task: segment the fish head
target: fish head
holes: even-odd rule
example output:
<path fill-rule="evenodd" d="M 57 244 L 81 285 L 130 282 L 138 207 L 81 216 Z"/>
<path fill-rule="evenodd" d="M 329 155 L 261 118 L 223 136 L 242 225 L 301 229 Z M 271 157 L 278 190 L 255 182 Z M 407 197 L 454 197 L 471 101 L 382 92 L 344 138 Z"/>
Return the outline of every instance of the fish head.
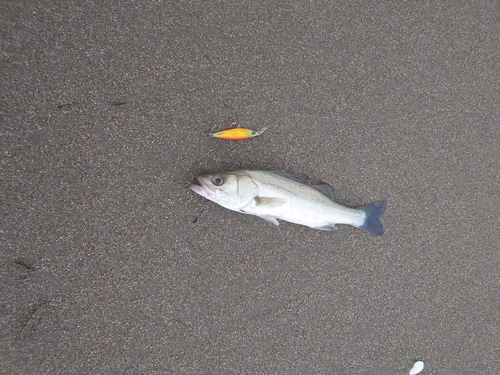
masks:
<path fill-rule="evenodd" d="M 189 188 L 198 194 L 226 208 L 234 210 L 238 210 L 251 202 L 258 194 L 258 187 L 252 179 L 243 172 L 224 172 L 207 175 L 196 176 Z"/>

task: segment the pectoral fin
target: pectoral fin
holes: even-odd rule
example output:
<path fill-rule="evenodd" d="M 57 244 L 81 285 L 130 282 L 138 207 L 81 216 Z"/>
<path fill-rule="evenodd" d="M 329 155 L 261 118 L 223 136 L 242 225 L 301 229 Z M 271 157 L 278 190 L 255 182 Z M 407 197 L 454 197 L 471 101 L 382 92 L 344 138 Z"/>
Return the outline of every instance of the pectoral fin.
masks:
<path fill-rule="evenodd" d="M 287 202 L 284 199 L 272 197 L 255 197 L 248 205 L 240 209 L 239 211 L 246 214 L 251 214 L 259 217 L 263 219 L 271 222 L 277 226 L 279 225 L 278 220 L 273 216 L 264 214 L 260 214 L 254 213 L 255 208 L 266 209 L 263 211 L 278 207 L 283 205 Z"/>
<path fill-rule="evenodd" d="M 279 207 L 285 204 L 286 202 L 285 200 L 281 198 L 271 197 L 255 197 L 255 206 L 257 207 L 274 208 Z"/>
<path fill-rule="evenodd" d="M 285 200 L 281 198 L 271 197 L 256 197 L 255 199 L 256 207 L 274 208 L 279 207 L 285 204 L 286 202 Z M 275 217 L 266 215 L 256 215 L 266 220 L 271 222 L 277 226 L 279 226 L 279 222 L 278 221 Z"/>

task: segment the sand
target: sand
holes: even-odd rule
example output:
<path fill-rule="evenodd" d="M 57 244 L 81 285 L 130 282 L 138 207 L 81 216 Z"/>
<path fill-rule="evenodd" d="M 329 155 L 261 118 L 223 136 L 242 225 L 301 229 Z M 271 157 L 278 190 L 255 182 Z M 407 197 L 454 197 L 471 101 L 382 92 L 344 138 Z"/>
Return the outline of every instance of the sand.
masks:
<path fill-rule="evenodd" d="M 432 2 L 210 1 L 134 1 L 3 1 L 1 5 L 1 143 L 0 374 L 406 374 L 418 358 L 425 362 L 424 374 L 500 374 L 500 189 L 500 61 L 498 5 L 495 1 Z M 278 227 L 261 219 L 228 211 L 186 189 L 194 174 L 240 167 L 276 170 L 304 174 L 333 184 L 338 203 L 354 207 L 387 198 L 383 237 L 378 238 L 346 225 L 328 233 L 284 222 Z M 207 136 L 215 128 L 229 128 L 233 123 L 256 130 L 269 127 L 260 137 L 240 142 L 221 141 Z"/>

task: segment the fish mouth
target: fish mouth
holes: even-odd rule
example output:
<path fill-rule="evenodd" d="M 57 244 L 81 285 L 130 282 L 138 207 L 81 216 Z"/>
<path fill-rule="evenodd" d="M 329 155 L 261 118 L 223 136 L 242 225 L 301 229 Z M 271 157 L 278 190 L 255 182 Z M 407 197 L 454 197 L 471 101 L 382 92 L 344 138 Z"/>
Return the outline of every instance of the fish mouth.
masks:
<path fill-rule="evenodd" d="M 189 186 L 188 188 L 192 190 L 198 194 L 208 198 L 210 196 L 214 196 L 215 192 L 211 190 L 209 186 L 200 178 L 196 177 L 195 176 L 192 182 Z"/>

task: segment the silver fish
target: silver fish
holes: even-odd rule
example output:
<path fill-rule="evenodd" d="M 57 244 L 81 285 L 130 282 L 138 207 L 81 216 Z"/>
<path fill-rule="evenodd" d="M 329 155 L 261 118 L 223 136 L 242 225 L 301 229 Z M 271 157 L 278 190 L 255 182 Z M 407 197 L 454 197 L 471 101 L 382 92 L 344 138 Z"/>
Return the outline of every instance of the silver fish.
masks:
<path fill-rule="evenodd" d="M 196 177 L 189 188 L 200 195 L 228 209 L 239 212 L 258 216 L 279 226 L 278 219 L 302 225 L 321 230 L 334 230 L 336 224 L 348 224 L 378 236 L 383 235 L 383 227 L 379 219 L 385 211 L 386 205 L 385 200 L 374 203 L 358 208 L 350 208 L 342 206 L 336 203 L 325 194 L 301 182 L 291 175 L 277 172 L 250 170 L 237 170 Z"/>

